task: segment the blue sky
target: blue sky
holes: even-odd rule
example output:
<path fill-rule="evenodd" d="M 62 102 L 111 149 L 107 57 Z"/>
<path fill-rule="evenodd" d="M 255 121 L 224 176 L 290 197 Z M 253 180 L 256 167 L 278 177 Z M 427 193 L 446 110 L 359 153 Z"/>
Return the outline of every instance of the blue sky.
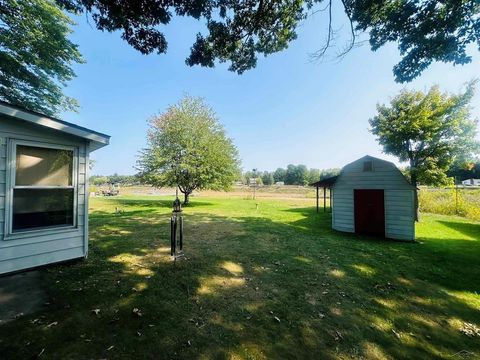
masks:
<path fill-rule="evenodd" d="M 321 47 L 324 36 L 324 18 L 320 15 L 301 24 L 298 38 L 286 51 L 259 59 L 257 68 L 241 75 L 229 72 L 225 63 L 213 69 L 186 66 L 184 62 L 201 24 L 190 19 L 177 18 L 164 29 L 170 48 L 166 55 L 141 55 L 120 38 L 120 33 L 101 33 L 83 16 L 78 18 L 72 40 L 78 44 L 87 63 L 75 67 L 77 78 L 69 84 L 66 93 L 78 99 L 81 107 L 78 113 L 62 113 L 63 119 L 112 135 L 111 145 L 92 154 L 96 163 L 92 173 L 97 174 L 133 174 L 137 153 L 144 147 L 148 118 L 177 102 L 184 94 L 203 97 L 214 109 L 238 148 L 244 169 L 272 170 L 293 163 L 318 168 L 340 167 L 366 154 L 396 160 L 381 153 L 381 149 L 368 129 L 368 119 L 375 115 L 376 104 L 386 102 L 403 88 L 426 90 L 433 84 L 439 84 L 444 91 L 459 92 L 466 82 L 480 75 L 480 54 L 474 50 L 473 62 L 465 66 L 434 64 L 417 79 L 407 85 L 395 84 L 391 68 L 401 59 L 394 43 L 373 53 L 367 44 L 352 51 L 341 61 L 310 62 L 309 54 Z M 474 99 L 473 115 L 480 119 L 480 93 Z M 341 30 L 338 41 L 340 48 L 343 44 Z M 344 20 L 340 16 L 338 28 Z"/>

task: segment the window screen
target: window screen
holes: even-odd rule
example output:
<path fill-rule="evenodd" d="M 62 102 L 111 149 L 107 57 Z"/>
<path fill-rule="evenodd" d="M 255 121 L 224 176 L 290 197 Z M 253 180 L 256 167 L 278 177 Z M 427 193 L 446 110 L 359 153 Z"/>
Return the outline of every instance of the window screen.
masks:
<path fill-rule="evenodd" d="M 15 232 L 54 226 L 74 226 L 73 150 L 56 149 L 23 145 L 16 145 L 16 151 L 15 178 L 13 190 L 12 219 L 12 231 Z"/>

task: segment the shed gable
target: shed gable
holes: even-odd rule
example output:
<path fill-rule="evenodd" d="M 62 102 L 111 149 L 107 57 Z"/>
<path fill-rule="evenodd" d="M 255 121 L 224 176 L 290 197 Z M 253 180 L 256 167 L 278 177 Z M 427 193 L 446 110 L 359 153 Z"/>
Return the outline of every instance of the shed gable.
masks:
<path fill-rule="evenodd" d="M 393 163 L 369 156 L 366 156 L 345 166 L 338 178 L 334 186 L 335 190 L 351 188 L 360 189 L 380 189 L 413 190 L 412 186 L 400 171 Z"/>

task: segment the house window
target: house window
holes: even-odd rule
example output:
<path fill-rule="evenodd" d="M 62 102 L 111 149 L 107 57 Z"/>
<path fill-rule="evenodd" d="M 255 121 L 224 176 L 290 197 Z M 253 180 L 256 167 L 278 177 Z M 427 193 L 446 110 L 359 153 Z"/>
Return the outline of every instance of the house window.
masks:
<path fill-rule="evenodd" d="M 74 148 L 46 145 L 40 145 L 13 140 L 11 170 L 11 182 L 10 233 L 14 233 L 56 227 L 75 226 L 75 185 L 74 176 L 75 152 Z"/>
<path fill-rule="evenodd" d="M 363 164 L 363 171 L 366 172 L 372 172 L 373 170 L 373 161 L 369 160 L 370 161 L 364 161 Z"/>

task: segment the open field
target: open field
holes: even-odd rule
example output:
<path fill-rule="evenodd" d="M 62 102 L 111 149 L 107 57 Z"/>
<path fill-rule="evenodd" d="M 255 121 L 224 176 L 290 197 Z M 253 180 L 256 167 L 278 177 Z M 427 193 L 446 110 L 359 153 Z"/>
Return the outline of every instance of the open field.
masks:
<path fill-rule="evenodd" d="M 291 185 L 277 186 L 273 185 L 271 186 L 259 186 L 255 192 L 256 198 L 304 198 L 315 199 L 315 188 L 304 186 Z M 253 188 L 246 186 L 234 186 L 229 192 L 211 191 L 195 191 L 192 197 L 213 197 L 234 198 L 253 199 Z M 171 195 L 175 194 L 175 188 L 161 188 L 159 189 L 148 186 L 128 186 L 120 188 L 121 194 L 128 196 L 138 196 L 149 195 L 154 196 Z"/>
<path fill-rule="evenodd" d="M 354 358 L 383 359 L 477 358 L 480 354 L 480 337 L 469 337 L 460 331 L 473 324 L 480 327 L 480 223 L 458 217 L 425 214 L 417 228 L 419 244 L 383 241 L 339 233 L 330 229 L 330 214 L 314 214 L 313 199 L 300 198 L 248 200 L 241 198 L 193 196 L 191 205 L 185 209 L 187 260 L 173 264 L 169 256 L 168 226 L 172 197 L 145 195 L 91 199 L 91 246 L 88 260 L 66 265 L 52 266 L 42 271 L 44 284 L 49 294 L 49 304 L 36 314 L 21 317 L 0 327 L 0 354 L 2 359 L 40 358 L 51 359 L 125 359 L 129 358 L 168 359 L 313 359 Z"/>
<path fill-rule="evenodd" d="M 419 193 L 419 201 L 422 211 L 432 213 L 448 215 L 459 215 L 474 220 L 480 221 L 480 189 L 465 187 L 466 188 L 453 189 L 421 189 Z"/>
<path fill-rule="evenodd" d="M 457 215 L 473 220 L 480 221 L 480 189 L 471 187 L 460 187 L 457 192 L 452 188 L 434 188 L 422 187 L 419 192 L 419 203 L 422 212 L 446 215 Z M 291 185 L 283 186 L 274 186 L 261 186 L 256 191 L 256 199 L 312 199 L 316 199 L 315 188 Z M 227 192 L 206 191 L 198 192 L 194 192 L 192 198 L 199 197 L 220 197 L 230 199 L 234 198 L 249 199 L 253 199 L 253 192 L 252 188 L 245 186 L 235 186 L 231 191 Z M 175 194 L 175 190 L 171 188 L 156 189 L 148 186 L 132 186 L 121 188 L 121 194 L 128 196 L 162 196 Z M 323 193 L 320 191 L 320 205 L 323 205 Z M 327 190 L 327 205 L 329 205 L 329 196 Z"/>

